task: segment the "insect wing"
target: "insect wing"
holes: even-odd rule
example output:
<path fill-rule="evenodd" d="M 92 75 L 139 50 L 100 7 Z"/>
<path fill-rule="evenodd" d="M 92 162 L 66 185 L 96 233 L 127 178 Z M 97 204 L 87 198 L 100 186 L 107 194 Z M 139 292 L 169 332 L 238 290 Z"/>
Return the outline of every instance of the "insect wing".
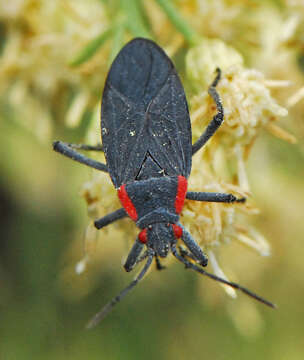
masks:
<path fill-rule="evenodd" d="M 147 114 L 149 126 L 148 125 L 149 152 L 164 171 L 166 175 L 172 176 L 175 175 L 181 175 L 187 178 L 191 170 L 192 148 L 191 126 L 190 121 L 187 102 L 182 85 L 174 68 L 168 77 L 166 82 L 157 95 L 152 101 L 148 109 Z"/>
<path fill-rule="evenodd" d="M 148 152 L 167 175 L 182 175 L 188 177 L 191 169 L 191 127 L 187 103 L 182 85 L 171 61 L 160 47 L 151 41 L 139 38 L 131 41 L 121 50 L 112 65 L 107 78 L 103 95 L 101 115 L 101 128 L 103 145 L 109 171 L 113 184 L 117 189 L 121 184 L 136 180 L 135 179 Z"/>

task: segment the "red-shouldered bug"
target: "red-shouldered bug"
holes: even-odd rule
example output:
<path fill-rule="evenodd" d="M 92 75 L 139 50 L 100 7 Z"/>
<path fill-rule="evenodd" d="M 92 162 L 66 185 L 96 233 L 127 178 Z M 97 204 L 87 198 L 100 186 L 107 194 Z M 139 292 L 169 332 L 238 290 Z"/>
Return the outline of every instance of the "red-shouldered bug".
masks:
<path fill-rule="evenodd" d="M 108 172 L 114 185 L 118 192 L 118 196 L 123 207 L 95 221 L 95 226 L 99 229 L 125 217 L 129 216 L 141 230 L 129 254 L 124 266 L 126 271 L 131 271 L 137 263 L 147 259 L 146 263 L 137 277 L 115 297 L 91 320 L 88 327 L 93 327 L 141 280 L 149 268 L 154 257 L 158 270 L 162 268 L 158 257 L 166 257 L 170 251 L 185 266 L 218 281 L 241 291 L 261 302 L 271 307 L 275 305 L 241 286 L 209 273 L 200 267 L 207 265 L 207 257 L 190 234 L 178 221 L 185 199 L 199 201 L 231 203 L 236 202 L 244 202 L 245 198 L 238 199 L 232 194 L 197 192 L 187 192 L 187 179 L 190 174 L 192 157 L 208 140 L 223 122 L 224 113 L 221 101 L 216 89 L 221 73 L 218 68 L 215 79 L 208 90 L 216 105 L 217 112 L 199 139 L 192 145 L 191 127 L 188 107 L 183 87 L 173 64 L 162 49 L 151 40 L 136 38 L 123 47 L 112 64 L 104 88 L 101 111 L 101 124 L 102 146 L 73 145 L 57 141 L 53 143 L 54 150 L 72 159 L 104 172 Z M 74 149 L 87 150 L 103 150 L 106 158 L 106 165 L 90 159 L 79 153 Z M 188 250 L 176 247 L 178 237 L 182 239 Z M 147 250 L 142 253 L 145 245 Z M 199 264 L 195 265 L 190 259 Z"/>

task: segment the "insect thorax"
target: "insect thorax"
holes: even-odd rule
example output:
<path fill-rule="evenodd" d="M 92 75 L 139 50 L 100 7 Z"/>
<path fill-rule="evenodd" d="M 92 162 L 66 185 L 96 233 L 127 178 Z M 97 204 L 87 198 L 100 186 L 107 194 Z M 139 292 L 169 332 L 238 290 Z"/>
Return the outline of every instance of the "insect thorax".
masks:
<path fill-rule="evenodd" d="M 175 223 L 178 221 L 180 212 L 182 207 L 186 192 L 187 180 L 181 176 L 164 176 L 160 178 L 152 178 L 145 180 L 137 181 L 121 186 L 118 191 L 118 195 L 124 207 L 128 214 L 136 223 L 138 227 L 143 229 L 149 225 L 162 222 L 171 223 Z"/>

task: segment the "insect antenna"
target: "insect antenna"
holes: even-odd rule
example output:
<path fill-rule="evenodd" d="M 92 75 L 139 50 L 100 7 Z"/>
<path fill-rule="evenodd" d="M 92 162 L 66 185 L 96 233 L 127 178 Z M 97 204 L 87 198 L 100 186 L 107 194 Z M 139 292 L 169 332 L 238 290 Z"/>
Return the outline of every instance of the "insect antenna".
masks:
<path fill-rule="evenodd" d="M 141 280 L 148 270 L 152 262 L 155 253 L 151 253 L 148 255 L 148 259 L 146 263 L 141 271 L 135 278 L 132 282 L 110 301 L 96 314 L 94 316 L 88 323 L 86 326 L 87 329 L 90 329 L 96 326 L 99 322 L 103 320 L 116 304 L 122 300 L 132 288 L 136 286 L 139 281 Z"/>
<path fill-rule="evenodd" d="M 238 284 L 224 279 L 206 271 L 200 267 L 194 264 L 186 259 L 178 253 L 175 244 L 173 244 L 172 247 L 172 252 L 175 257 L 181 262 L 185 265 L 186 268 L 189 268 L 202 274 L 212 279 L 227 285 L 237 290 L 241 291 L 247 295 L 268 306 L 272 308 L 276 308 L 276 305 L 258 295 L 244 287 Z"/>

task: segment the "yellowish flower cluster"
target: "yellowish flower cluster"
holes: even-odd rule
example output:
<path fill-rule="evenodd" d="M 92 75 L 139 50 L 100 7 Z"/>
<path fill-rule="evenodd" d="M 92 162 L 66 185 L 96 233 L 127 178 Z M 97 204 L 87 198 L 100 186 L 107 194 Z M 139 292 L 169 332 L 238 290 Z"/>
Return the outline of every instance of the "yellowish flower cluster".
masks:
<path fill-rule="evenodd" d="M 217 133 L 201 151 L 193 157 L 193 165 L 189 183 L 189 188 L 194 191 L 204 191 L 233 193 L 239 196 L 247 196 L 251 193 L 245 169 L 245 161 L 252 145 L 260 130 L 275 121 L 278 117 L 287 115 L 287 110 L 279 105 L 271 95 L 267 82 L 261 72 L 254 70 L 246 69 L 243 64 L 242 56 L 235 50 L 219 40 L 209 40 L 205 39 L 202 43 L 190 49 L 186 57 L 186 64 L 187 74 L 191 85 L 199 95 L 195 95 L 190 99 L 192 124 L 194 138 L 198 138 L 216 111 L 214 102 L 207 92 L 206 87 L 211 83 L 216 67 L 220 67 L 223 71 L 221 80 L 217 88 L 222 99 L 225 112 L 225 122 Z M 228 241 L 236 240 L 248 246 L 264 256 L 270 254 L 270 248 L 264 237 L 248 224 L 242 224 L 245 215 L 256 214 L 258 210 L 248 202 L 247 204 L 228 205 L 217 203 L 206 203 L 186 201 L 182 216 L 182 221 L 194 237 L 208 253 L 215 273 L 225 277 L 224 273 L 217 261 L 214 251 L 220 245 Z M 85 184 L 82 193 L 88 203 L 89 213 L 94 220 L 120 207 L 116 193 L 107 177 L 103 174 L 95 174 L 91 181 Z M 127 222 L 128 230 L 123 219 L 117 227 L 113 228 L 116 237 L 134 239 L 138 230 Z M 114 237 L 110 227 L 101 231 L 100 237 Z M 95 232 L 90 231 L 87 241 L 90 243 L 97 237 Z M 226 288 L 230 294 L 235 294 L 230 289 Z M 236 168 L 232 172 L 229 166 Z M 96 134 L 96 128 L 91 133 Z"/>
<path fill-rule="evenodd" d="M 277 120 L 286 118 L 289 110 L 289 119 L 301 120 L 304 108 L 304 88 L 296 58 L 301 55 L 303 60 L 304 9 L 302 0 L 284 0 L 280 8 L 269 2 L 214 0 L 186 1 L 171 1 L 158 0 L 143 2 L 143 8 L 136 8 L 137 1 L 61 0 L 44 1 L 32 0 L 11 0 L 0 2 L 0 18 L 5 28 L 0 60 L 0 82 L 1 102 L 10 108 L 10 117 L 36 135 L 38 139 L 45 142 L 51 139 L 58 123 L 75 128 L 79 127 L 85 114 L 89 112 L 89 127 L 83 135 L 88 143 L 95 144 L 100 141 L 99 116 L 99 105 L 101 90 L 109 63 L 127 40 L 135 36 L 151 36 L 159 43 L 176 62 L 178 71 L 182 76 L 190 107 L 194 142 L 199 137 L 216 112 L 215 105 L 207 90 L 215 75 L 216 66 L 222 69 L 222 78 L 217 87 L 224 106 L 225 121 L 213 138 L 193 158 L 192 172 L 189 181 L 189 189 L 200 191 L 230 192 L 236 195 L 249 197 L 247 203 L 230 205 L 186 201 L 181 220 L 194 237 L 209 254 L 211 264 L 218 275 L 226 277 L 217 259 L 217 249 L 227 241 L 236 240 L 253 249 L 263 256 L 270 254 L 270 247 L 262 235 L 250 225 L 250 215 L 258 213 L 250 197 L 250 184 L 246 170 L 246 160 L 255 141 L 263 129 L 284 140 L 294 143 L 295 138 L 280 126 Z M 94 220 L 120 207 L 117 196 L 108 176 L 94 171 L 90 180 L 84 184 L 80 195 L 87 201 L 89 217 Z M 83 272 L 89 258 L 103 256 L 97 251 L 96 242 L 98 238 L 129 239 L 126 250 L 134 239 L 138 231 L 130 219 L 125 219 L 98 232 L 94 228 L 91 221 L 86 234 L 86 255 L 76 268 L 77 273 Z M 104 161 L 103 155 L 97 153 L 96 158 Z M 300 111 L 293 111 L 295 104 Z M 185 69 L 181 60 L 185 58 Z"/>
<path fill-rule="evenodd" d="M 107 22 L 102 4 L 95 2 L 78 1 L 72 4 L 68 1 L 55 0 L 50 2 L 31 0 L 14 0 L 0 2 L 0 19 L 5 25 L 5 36 L 0 62 L 0 94 L 11 110 L 14 120 L 36 135 L 39 140 L 43 142 L 51 140 L 55 123 L 66 118 L 67 125 L 78 125 L 84 112 L 96 98 L 94 93 L 95 87 L 99 89 L 105 72 L 99 71 L 92 77 L 93 69 L 89 72 L 84 68 L 74 72 L 68 64 L 73 54 L 85 44 L 91 38 L 97 35 L 107 26 Z M 100 56 L 98 66 L 102 67 L 106 62 L 105 56 Z"/>

